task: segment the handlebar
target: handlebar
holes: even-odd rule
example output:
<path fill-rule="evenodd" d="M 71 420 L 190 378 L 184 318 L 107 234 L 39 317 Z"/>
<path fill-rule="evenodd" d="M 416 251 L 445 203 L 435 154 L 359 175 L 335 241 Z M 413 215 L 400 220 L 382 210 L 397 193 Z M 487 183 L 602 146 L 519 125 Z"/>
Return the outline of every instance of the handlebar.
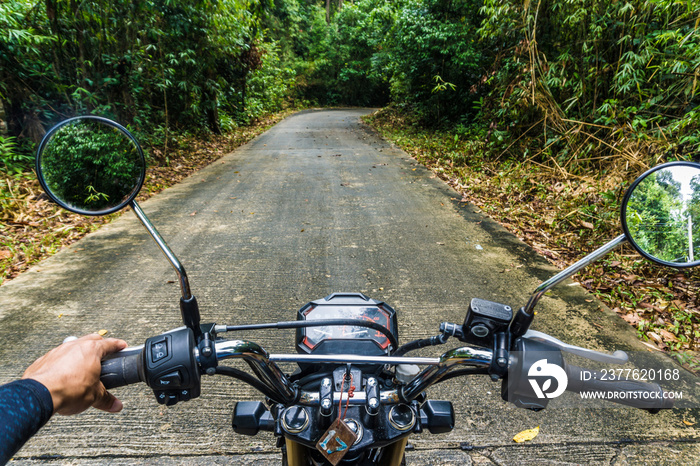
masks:
<path fill-rule="evenodd" d="M 455 370 L 466 366 L 473 369 L 473 373 L 487 373 L 492 363 L 493 351 L 485 348 L 464 347 L 452 349 L 438 358 L 344 355 L 270 354 L 257 344 L 242 340 L 218 340 L 213 345 L 217 361 L 232 358 L 246 360 L 256 377 L 241 378 L 275 401 L 287 404 L 299 403 L 312 405 L 318 402 L 316 394 L 298 389 L 278 367 L 277 362 L 348 364 L 381 364 L 394 365 L 409 364 L 429 366 L 404 385 L 399 386 L 394 390 L 381 391 L 381 403 L 410 403 L 433 384 L 471 370 Z M 170 403 L 198 395 L 199 373 L 202 372 L 200 354 L 191 339 L 177 336 L 178 332 L 187 332 L 184 328 L 163 335 L 171 335 L 174 341 L 192 341 L 188 344 L 182 344 L 179 350 L 190 355 L 173 356 L 178 366 L 154 366 L 154 359 L 160 353 L 154 353 L 154 345 L 161 345 L 170 340 L 162 335 L 148 340 L 145 345 L 129 348 L 109 356 L 102 363 L 101 381 L 109 389 L 140 382 L 144 382 L 154 389 L 159 402 Z M 559 357 L 568 380 L 566 390 L 578 393 L 592 392 L 600 399 L 654 412 L 673 407 L 673 399 L 665 397 L 665 392 L 659 385 L 610 377 L 605 374 L 566 363 Z M 522 349 L 531 348 L 529 357 L 511 363 L 508 386 L 511 396 L 508 400 L 525 407 L 516 398 L 533 400 L 535 396 L 528 381 L 528 371 L 532 364 L 532 359 L 537 360 L 535 345 L 541 349 L 542 343 L 528 341 Z M 218 370 L 211 372 L 238 377 L 238 370 Z M 187 387 L 189 396 L 184 397 L 172 390 Z M 178 350 L 175 346 L 167 348 L 166 353 L 173 354 Z M 170 398 L 159 397 L 159 393 L 167 393 Z M 359 397 L 354 401 L 362 402 Z"/>
<path fill-rule="evenodd" d="M 106 389 L 110 389 L 132 384 L 146 381 L 143 365 L 143 355 L 142 357 L 143 346 L 128 348 L 120 352 L 109 355 L 102 361 L 102 365 L 100 379 Z"/>

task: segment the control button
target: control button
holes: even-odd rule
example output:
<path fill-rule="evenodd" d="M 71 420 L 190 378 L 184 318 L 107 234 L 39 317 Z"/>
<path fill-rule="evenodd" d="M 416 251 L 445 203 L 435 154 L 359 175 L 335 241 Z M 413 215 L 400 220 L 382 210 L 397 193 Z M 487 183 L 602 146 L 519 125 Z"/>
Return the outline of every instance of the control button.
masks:
<path fill-rule="evenodd" d="M 191 398 L 191 394 L 190 390 L 182 390 L 179 397 L 180 401 L 189 401 Z"/>
<path fill-rule="evenodd" d="M 179 401 L 178 398 L 177 394 L 169 394 L 167 397 L 166 404 L 167 406 L 171 406 L 175 404 Z"/>
<path fill-rule="evenodd" d="M 151 357 L 153 364 L 167 357 L 168 353 L 167 341 L 165 339 L 157 342 L 154 342 L 151 346 Z"/>
<path fill-rule="evenodd" d="M 166 393 L 161 391 L 162 392 L 154 392 L 156 399 L 159 404 L 165 404 L 167 400 L 167 395 Z"/>
<path fill-rule="evenodd" d="M 174 371 L 163 375 L 158 378 L 156 382 L 156 386 L 162 388 L 175 388 L 180 386 L 182 382 L 181 376 L 179 371 Z"/>

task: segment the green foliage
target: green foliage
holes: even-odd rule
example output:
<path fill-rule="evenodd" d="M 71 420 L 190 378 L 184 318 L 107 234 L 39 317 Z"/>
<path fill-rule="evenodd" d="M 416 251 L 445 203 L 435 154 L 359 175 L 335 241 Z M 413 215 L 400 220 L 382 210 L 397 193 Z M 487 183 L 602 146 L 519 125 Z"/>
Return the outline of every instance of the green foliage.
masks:
<path fill-rule="evenodd" d="M 539 160 L 555 158 L 560 165 L 576 159 L 590 161 L 592 156 L 619 156 L 624 152 L 612 148 L 623 141 L 634 144 L 656 138 L 671 148 L 677 146 L 686 154 L 698 149 L 698 68 L 700 64 L 700 33 L 697 20 L 700 10 L 700 3 L 669 0 L 606 2 L 599 0 L 565 0 L 554 3 L 485 0 L 481 11 L 484 17 L 479 33 L 482 43 L 494 51 L 492 68 L 489 72 L 490 97 L 482 109 L 481 118 L 520 134 L 525 131 L 540 144 Z"/>
<path fill-rule="evenodd" d="M 167 142 L 167 133 L 207 130 L 217 133 L 221 130 L 219 111 L 223 110 L 229 119 L 247 121 L 281 105 L 281 96 L 290 88 L 290 75 L 279 62 L 273 47 L 266 44 L 259 23 L 272 4 L 266 0 L 156 0 L 150 1 L 102 0 L 94 2 L 8 0 L 0 5 L 0 91 L 10 135 L 37 143 L 48 125 L 77 114 L 100 114 L 132 125 L 136 131 L 144 134 L 161 129 Z M 249 89 L 248 79 L 254 75 L 256 89 Z M 249 96 L 253 99 L 251 112 L 247 109 Z M 265 64 L 265 57 L 271 58 L 272 64 Z"/>
<path fill-rule="evenodd" d="M 0 8 L 0 48 L 0 97 L 4 103 L 11 137 L 38 142 L 46 125 L 79 113 L 93 113 L 115 118 L 167 145 L 171 133 L 213 131 L 247 123 L 294 100 L 319 104 L 378 106 L 392 102 L 417 115 L 420 124 L 450 128 L 455 138 L 484 137 L 489 154 L 556 164 L 563 169 L 582 174 L 604 158 L 626 156 L 655 147 L 669 148 L 685 159 L 700 148 L 698 83 L 700 63 L 699 3 L 667 0 L 524 2 L 517 0 L 298 0 L 151 0 L 147 1 L 103 0 L 92 2 L 6 0 Z"/>
<path fill-rule="evenodd" d="M 468 120 L 479 97 L 479 84 L 482 74 L 483 56 L 479 45 L 475 40 L 480 18 L 477 12 L 481 3 L 477 1 L 467 1 L 424 0 L 419 2 L 410 2 L 400 12 L 392 37 L 393 43 L 392 62 L 392 97 L 401 102 L 412 104 L 423 121 L 430 124 L 459 123 Z"/>
<path fill-rule="evenodd" d="M 247 102 L 245 118 L 249 121 L 256 119 L 263 114 L 278 111 L 283 108 L 294 85 L 296 74 L 294 70 L 283 62 L 278 45 L 272 41 L 261 45 L 261 54 L 263 58 L 262 66 L 257 70 L 251 73 L 247 83 Z"/>
<path fill-rule="evenodd" d="M 19 151 L 14 137 L 4 137 L 0 136 L 0 169 L 6 173 L 17 175 L 26 170 L 33 160 L 32 157 L 26 155 Z"/>
<path fill-rule="evenodd" d="M 675 180 L 673 175 L 681 175 L 682 170 L 688 171 L 688 167 L 679 167 L 678 172 L 668 169 L 649 175 L 642 183 L 638 184 L 627 206 L 627 222 L 632 238 L 643 250 L 647 251 L 653 256 L 668 262 L 694 262 L 689 257 L 689 251 L 700 244 L 689 245 L 688 236 L 688 219 L 680 181 Z M 690 195 L 694 198 L 700 197 L 700 191 L 695 191 Z"/>
<path fill-rule="evenodd" d="M 329 25 L 325 19 L 326 12 L 321 3 L 308 3 L 295 0 L 285 0 L 276 3 L 278 20 L 274 25 L 284 24 L 289 27 L 287 35 L 275 35 L 281 45 L 282 53 L 298 74 L 297 87 L 299 97 L 327 105 L 382 105 L 388 102 L 389 95 L 388 50 L 390 46 L 389 40 L 396 13 L 402 2 L 361 0 L 343 3 L 343 7 L 334 9 L 332 21 Z"/>
<path fill-rule="evenodd" d="M 121 132 L 110 126 L 89 121 L 70 123 L 60 128 L 46 144 L 41 156 L 41 168 L 47 187 L 55 196 L 66 204 L 85 211 L 97 212 L 119 205 L 140 186 L 139 182 L 145 169 L 135 144 Z"/>

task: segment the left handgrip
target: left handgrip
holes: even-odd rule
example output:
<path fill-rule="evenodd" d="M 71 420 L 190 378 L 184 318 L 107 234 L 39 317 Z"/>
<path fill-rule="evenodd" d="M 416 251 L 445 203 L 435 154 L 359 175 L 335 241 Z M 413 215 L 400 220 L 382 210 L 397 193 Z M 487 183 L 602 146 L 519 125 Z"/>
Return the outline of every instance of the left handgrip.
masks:
<path fill-rule="evenodd" d="M 146 381 L 143 366 L 143 348 L 138 351 L 131 351 L 127 349 L 121 352 L 115 353 L 108 356 L 102 361 L 102 365 L 100 379 L 104 386 L 108 389 Z"/>

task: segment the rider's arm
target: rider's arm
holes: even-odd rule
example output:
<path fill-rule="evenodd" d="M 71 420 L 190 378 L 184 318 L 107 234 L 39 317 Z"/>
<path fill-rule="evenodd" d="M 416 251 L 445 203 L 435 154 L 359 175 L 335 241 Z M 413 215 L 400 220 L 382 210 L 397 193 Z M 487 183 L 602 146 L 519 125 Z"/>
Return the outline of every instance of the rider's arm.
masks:
<path fill-rule="evenodd" d="M 4 464 L 33 435 L 45 424 L 54 412 L 65 415 L 80 413 L 91 406 L 109 412 L 116 412 L 122 410 L 122 403 L 107 391 L 100 381 L 101 361 L 106 355 L 121 350 L 127 346 L 123 340 L 103 339 L 99 335 L 93 334 L 65 343 L 47 353 L 36 361 L 25 371 L 23 379 L 0 387 L 0 464 Z"/>
<path fill-rule="evenodd" d="M 50 392 L 43 384 L 31 379 L 24 379 L 0 386 L 0 464 L 6 464 L 15 452 L 49 420 L 53 412 L 53 405 Z"/>

